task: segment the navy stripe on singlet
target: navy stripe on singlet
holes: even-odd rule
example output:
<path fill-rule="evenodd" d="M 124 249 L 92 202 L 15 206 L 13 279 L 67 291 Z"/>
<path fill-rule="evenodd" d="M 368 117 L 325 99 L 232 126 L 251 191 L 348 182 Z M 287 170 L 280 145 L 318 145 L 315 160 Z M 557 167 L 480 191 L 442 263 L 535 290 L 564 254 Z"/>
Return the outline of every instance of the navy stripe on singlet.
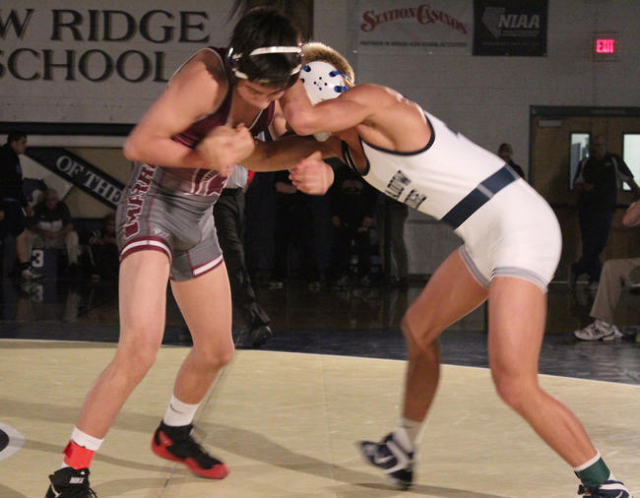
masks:
<path fill-rule="evenodd" d="M 495 194 L 520 177 L 511 168 L 505 165 L 482 182 L 473 190 L 453 207 L 441 220 L 456 229 L 463 223 Z"/>
<path fill-rule="evenodd" d="M 342 151 L 345 161 L 348 167 L 356 173 L 361 176 L 361 174 L 356 165 L 353 159 L 347 142 L 343 141 L 341 143 Z"/>

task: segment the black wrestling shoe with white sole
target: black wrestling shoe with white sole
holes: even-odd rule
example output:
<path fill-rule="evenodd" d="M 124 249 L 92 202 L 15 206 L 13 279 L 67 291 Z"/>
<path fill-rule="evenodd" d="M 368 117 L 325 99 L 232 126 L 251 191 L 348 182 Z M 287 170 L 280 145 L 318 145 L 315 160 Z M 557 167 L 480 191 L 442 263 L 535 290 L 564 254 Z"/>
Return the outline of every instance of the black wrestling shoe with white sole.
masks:
<path fill-rule="evenodd" d="M 90 488 L 88 477 L 90 471 L 86 468 L 76 470 L 70 467 L 66 467 L 58 470 L 49 476 L 50 482 L 50 486 L 44 498 L 97 498 L 97 494 Z"/>
<path fill-rule="evenodd" d="M 607 480 L 597 488 L 592 488 L 584 485 L 580 485 L 577 493 L 585 498 L 633 498 L 633 497 L 621 481 L 614 480 Z"/>
<path fill-rule="evenodd" d="M 413 479 L 414 451 L 409 452 L 405 450 L 399 442 L 394 439 L 393 432 L 384 438 L 381 442 L 361 441 L 358 444 L 358 448 L 365 460 L 372 465 L 382 470 L 390 482 L 395 486 L 401 489 L 406 490 L 412 486 Z"/>

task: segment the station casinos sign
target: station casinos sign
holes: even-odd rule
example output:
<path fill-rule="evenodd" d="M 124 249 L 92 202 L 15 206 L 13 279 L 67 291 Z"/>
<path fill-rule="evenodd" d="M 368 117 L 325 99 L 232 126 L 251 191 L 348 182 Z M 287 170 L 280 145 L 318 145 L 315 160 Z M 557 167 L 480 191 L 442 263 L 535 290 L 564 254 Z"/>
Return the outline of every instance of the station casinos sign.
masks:
<path fill-rule="evenodd" d="M 359 0 L 351 6 L 357 28 L 357 51 L 363 53 L 419 53 L 466 54 L 470 53 L 472 26 L 472 8 L 470 0 L 432 0 L 427 2 L 419 0 L 404 0 L 400 3 L 394 0 Z"/>

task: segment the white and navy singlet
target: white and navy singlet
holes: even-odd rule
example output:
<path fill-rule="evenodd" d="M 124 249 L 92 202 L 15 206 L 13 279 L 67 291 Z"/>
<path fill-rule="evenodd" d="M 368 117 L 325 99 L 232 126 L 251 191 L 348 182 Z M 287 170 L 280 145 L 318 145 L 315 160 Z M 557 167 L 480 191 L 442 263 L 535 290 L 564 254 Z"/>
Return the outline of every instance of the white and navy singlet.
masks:
<path fill-rule="evenodd" d="M 363 176 L 366 181 L 385 194 L 418 210 L 450 225 L 465 243 L 461 250 L 461 254 L 474 277 L 485 287 L 495 275 L 518 276 L 532 281 L 545 290 L 554 273 L 559 260 L 561 244 L 560 230 L 555 215 L 544 199 L 506 165 L 499 157 L 475 144 L 462 135 L 452 130 L 439 119 L 425 112 L 425 116 L 432 132 L 430 141 L 423 149 L 412 152 L 400 152 L 384 149 L 360 140 L 367 162 Z M 348 165 L 358 172 L 347 146 L 343 143 L 343 154 Z"/>

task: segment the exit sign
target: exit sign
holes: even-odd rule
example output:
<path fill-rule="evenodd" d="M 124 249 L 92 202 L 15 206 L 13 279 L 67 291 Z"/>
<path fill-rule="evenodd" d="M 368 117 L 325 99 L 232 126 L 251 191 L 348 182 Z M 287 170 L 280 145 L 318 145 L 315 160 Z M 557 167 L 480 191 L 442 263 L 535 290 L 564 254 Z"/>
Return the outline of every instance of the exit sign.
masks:
<path fill-rule="evenodd" d="M 595 42 L 595 50 L 597 54 L 615 54 L 615 39 L 608 39 L 598 38 Z"/>
<path fill-rule="evenodd" d="M 600 31 L 598 32 L 593 32 L 592 36 L 591 55 L 593 61 L 614 62 L 618 60 L 620 49 L 617 43 L 618 33 L 613 31 L 605 32 Z"/>

